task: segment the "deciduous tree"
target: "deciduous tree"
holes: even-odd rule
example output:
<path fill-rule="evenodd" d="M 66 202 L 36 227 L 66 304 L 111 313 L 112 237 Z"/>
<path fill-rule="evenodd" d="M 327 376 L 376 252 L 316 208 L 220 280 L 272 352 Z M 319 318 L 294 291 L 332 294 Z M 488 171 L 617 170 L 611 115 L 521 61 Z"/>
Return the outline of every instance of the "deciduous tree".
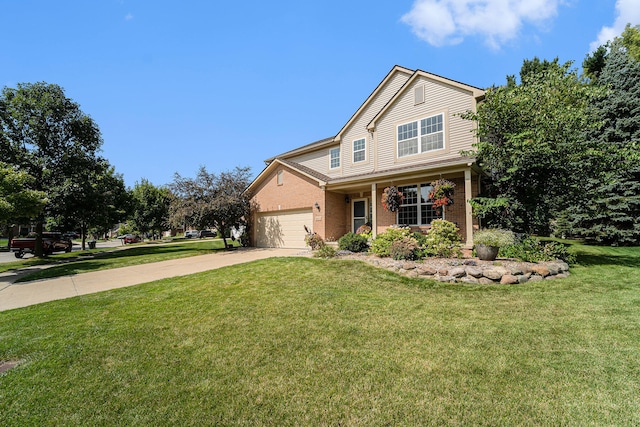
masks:
<path fill-rule="evenodd" d="M 470 112 L 464 116 L 477 122 L 477 132 L 479 139 L 475 151 L 468 153 L 476 156 L 479 163 L 491 178 L 482 199 L 478 199 L 478 203 L 488 203 L 490 208 L 485 209 L 488 224 L 528 233 L 548 234 L 552 221 L 557 213 L 582 195 L 581 184 L 588 173 L 583 165 L 584 154 L 589 148 L 583 139 L 584 129 L 599 126 L 597 118 L 591 115 L 588 106 L 603 93 L 598 88 L 584 84 L 576 70 L 571 69 L 571 63 L 560 64 L 556 61 L 530 64 L 525 61 L 520 85 L 510 84 L 488 90 L 485 99 L 476 112 Z"/>
<path fill-rule="evenodd" d="M 38 83 L 17 84 L 17 88 L 4 88 L 0 96 L 0 158 L 33 177 L 29 189 L 51 193 L 65 183 L 65 177 L 73 176 L 82 164 L 78 159 L 94 158 L 102 143 L 101 135 L 97 125 L 89 116 L 82 112 L 78 104 L 66 97 L 62 88 L 57 85 L 42 82 Z M 43 228 L 44 214 L 37 217 L 36 230 L 39 237 Z M 38 237 L 36 244 L 36 256 L 42 256 L 42 238 Z M 47 204 L 44 213 L 52 206 Z"/>
<path fill-rule="evenodd" d="M 248 232 L 250 209 L 250 195 L 244 191 L 250 183 L 250 169 L 237 167 L 232 171 L 221 172 L 220 174 L 209 173 L 203 165 L 195 178 L 185 178 L 176 173 L 173 182 L 170 187 L 174 195 L 171 205 L 172 222 L 177 225 L 181 225 L 186 222 L 199 228 L 214 227 L 223 235 L 225 248 L 227 244 L 226 237 L 232 228 L 239 228 L 244 227 Z"/>
<path fill-rule="evenodd" d="M 132 214 L 130 221 L 133 228 L 143 233 L 152 232 L 157 232 L 159 236 L 168 226 L 169 213 L 170 193 L 168 189 L 164 187 L 157 187 L 147 180 L 143 179 L 136 183 L 131 193 L 132 201 Z"/>

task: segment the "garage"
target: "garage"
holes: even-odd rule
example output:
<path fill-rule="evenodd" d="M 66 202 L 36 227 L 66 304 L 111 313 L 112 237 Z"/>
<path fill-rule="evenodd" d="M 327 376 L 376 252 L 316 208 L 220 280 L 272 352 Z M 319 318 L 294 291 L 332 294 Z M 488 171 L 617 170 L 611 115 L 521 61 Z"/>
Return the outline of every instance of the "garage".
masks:
<path fill-rule="evenodd" d="M 292 211 L 271 213 L 258 213 L 256 216 L 256 247 L 305 248 L 305 240 L 306 233 L 304 228 L 305 226 L 311 230 L 313 226 L 313 214 L 311 209 Z"/>

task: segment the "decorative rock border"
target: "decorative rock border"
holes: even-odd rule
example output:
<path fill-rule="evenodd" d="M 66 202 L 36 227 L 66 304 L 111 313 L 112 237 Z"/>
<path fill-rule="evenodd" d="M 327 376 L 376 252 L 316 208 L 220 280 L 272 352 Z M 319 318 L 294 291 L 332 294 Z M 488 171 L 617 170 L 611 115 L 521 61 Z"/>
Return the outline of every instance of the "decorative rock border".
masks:
<path fill-rule="evenodd" d="M 350 254 L 341 257 L 361 260 L 378 267 L 387 269 L 409 277 L 430 279 L 448 283 L 495 284 L 519 284 L 559 278 L 565 278 L 570 275 L 568 263 L 560 261 L 532 263 L 520 262 L 508 259 L 501 259 L 493 262 L 474 259 L 452 259 L 430 258 L 420 261 L 397 261 L 392 259 L 360 254 Z"/>

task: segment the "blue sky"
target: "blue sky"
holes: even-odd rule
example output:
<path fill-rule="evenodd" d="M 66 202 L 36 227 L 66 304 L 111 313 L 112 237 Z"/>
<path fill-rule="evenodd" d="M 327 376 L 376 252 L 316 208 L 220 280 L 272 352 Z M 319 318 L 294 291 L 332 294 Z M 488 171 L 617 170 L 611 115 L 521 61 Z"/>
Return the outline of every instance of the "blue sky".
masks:
<path fill-rule="evenodd" d="M 43 81 L 60 85 L 99 125 L 104 139 L 103 154 L 131 186 L 144 177 L 159 186 L 172 182 L 174 173 L 193 177 L 202 164 L 212 173 L 248 165 L 255 176 L 264 168 L 264 159 L 305 144 L 335 135 L 394 65 L 424 70 L 482 88 L 505 82 L 506 75 L 518 73 L 525 58 L 572 60 L 578 68 L 590 50 L 621 32 L 626 23 L 640 24 L 640 2 L 636 0 L 397 0 L 390 1 L 326 0 L 320 2 L 288 1 L 206 1 L 170 2 L 162 0 L 0 0 L 0 17 L 4 42 L 0 55 L 0 86 L 14 87 L 19 83 Z"/>

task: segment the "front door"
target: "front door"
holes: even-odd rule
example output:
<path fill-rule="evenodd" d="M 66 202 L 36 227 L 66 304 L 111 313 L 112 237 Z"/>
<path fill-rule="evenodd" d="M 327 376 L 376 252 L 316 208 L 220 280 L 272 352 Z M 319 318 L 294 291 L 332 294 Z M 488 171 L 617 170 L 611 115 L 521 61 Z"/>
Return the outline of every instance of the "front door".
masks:
<path fill-rule="evenodd" d="M 364 225 L 367 221 L 367 211 L 368 213 L 367 204 L 367 199 L 355 199 L 352 206 L 353 230 L 354 234 L 360 226 Z"/>

